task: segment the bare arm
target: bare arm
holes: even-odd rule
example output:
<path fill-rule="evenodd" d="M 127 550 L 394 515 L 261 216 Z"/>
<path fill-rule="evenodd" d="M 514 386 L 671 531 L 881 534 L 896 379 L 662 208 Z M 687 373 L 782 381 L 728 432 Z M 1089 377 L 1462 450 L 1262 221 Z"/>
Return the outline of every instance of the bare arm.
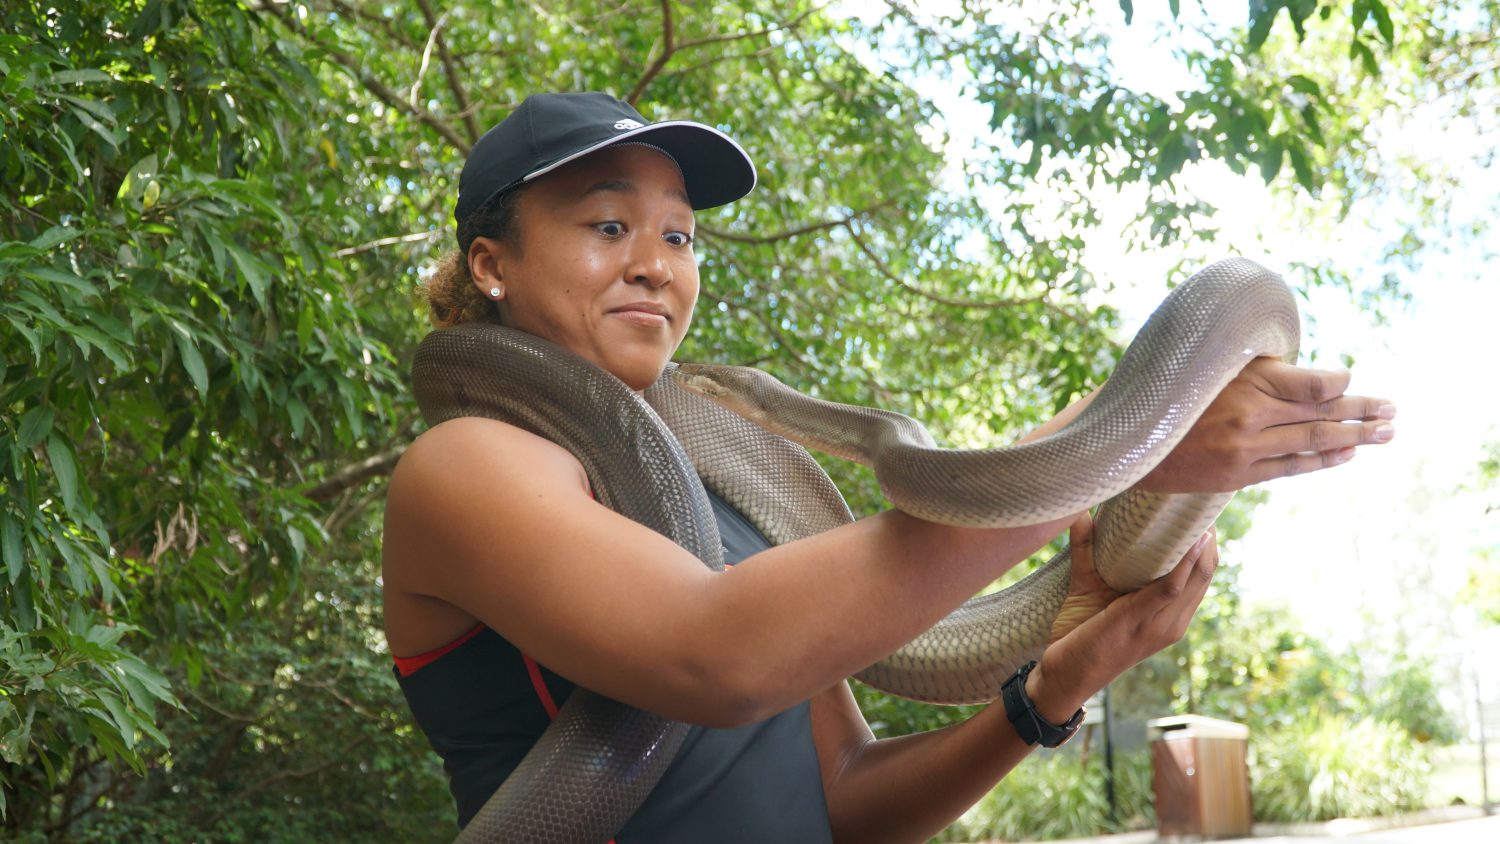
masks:
<path fill-rule="evenodd" d="M 526 653 L 571 680 L 613 698 L 679 720 L 721 727 L 758 720 L 797 704 L 897 648 L 1063 529 L 1072 517 L 1024 529 L 976 530 L 935 525 L 892 511 L 756 555 L 725 574 L 714 574 L 676 544 L 592 501 L 578 462 L 558 446 L 505 424 L 483 419 L 460 419 L 437 426 L 413 444 L 394 474 L 388 499 L 385 547 L 385 590 L 450 605 L 490 626 Z M 394 649 L 398 649 L 400 611 L 387 615 Z"/>
<path fill-rule="evenodd" d="M 1008 720 L 1003 704 L 993 704 L 966 721 L 938 730 L 878 741 L 872 738 L 844 682 L 812 701 L 814 739 L 824 771 L 824 784 L 835 842 L 922 842 L 937 833 L 974 804 L 1034 748 L 1025 744 Z M 1054 628 L 1056 639 L 1028 679 L 1027 689 L 1039 712 L 1054 723 L 1064 723 L 1091 695 L 1132 665 L 1181 638 L 1208 585 L 1218 559 L 1211 532 L 1172 572 L 1138 592 L 1122 597 L 1108 591 L 1094 574 L 1087 518 L 1073 526 L 1074 583 L 1068 600 L 1105 608 L 1074 628 Z"/>

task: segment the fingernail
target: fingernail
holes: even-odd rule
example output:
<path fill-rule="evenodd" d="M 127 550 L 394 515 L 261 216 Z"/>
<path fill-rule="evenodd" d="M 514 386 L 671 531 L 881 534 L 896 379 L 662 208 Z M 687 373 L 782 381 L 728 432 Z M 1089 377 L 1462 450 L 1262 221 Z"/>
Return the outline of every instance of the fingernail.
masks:
<path fill-rule="evenodd" d="M 1389 442 L 1394 436 L 1395 431 L 1394 426 L 1388 423 L 1382 423 L 1376 427 L 1373 433 L 1373 441 L 1377 443 L 1382 443 Z"/>
<path fill-rule="evenodd" d="M 1356 449 L 1353 447 L 1346 447 L 1339 450 L 1333 455 L 1332 460 L 1333 464 L 1336 465 L 1348 462 L 1355 455 Z"/>
<path fill-rule="evenodd" d="M 1397 409 L 1393 403 L 1384 403 L 1377 407 L 1375 414 L 1376 418 L 1385 419 L 1394 419 L 1396 415 Z"/>
<path fill-rule="evenodd" d="M 1201 553 L 1207 546 L 1210 536 L 1208 533 L 1204 533 L 1199 538 L 1194 545 L 1192 551 L 1194 553 Z"/>

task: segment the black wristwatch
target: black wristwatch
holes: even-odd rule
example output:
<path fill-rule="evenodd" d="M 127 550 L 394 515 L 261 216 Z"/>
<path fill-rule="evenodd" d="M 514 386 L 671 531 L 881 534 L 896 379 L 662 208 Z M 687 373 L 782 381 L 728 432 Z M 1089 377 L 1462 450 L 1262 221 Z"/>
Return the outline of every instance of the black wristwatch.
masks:
<path fill-rule="evenodd" d="M 1082 706 L 1063 725 L 1056 725 L 1041 716 L 1036 710 L 1026 691 L 1026 681 L 1029 674 L 1038 664 L 1033 660 L 1022 667 L 1002 685 L 1002 697 L 1008 720 L 1013 724 L 1019 735 L 1028 745 L 1040 744 L 1049 748 L 1059 747 L 1075 735 L 1083 722 L 1085 711 Z"/>

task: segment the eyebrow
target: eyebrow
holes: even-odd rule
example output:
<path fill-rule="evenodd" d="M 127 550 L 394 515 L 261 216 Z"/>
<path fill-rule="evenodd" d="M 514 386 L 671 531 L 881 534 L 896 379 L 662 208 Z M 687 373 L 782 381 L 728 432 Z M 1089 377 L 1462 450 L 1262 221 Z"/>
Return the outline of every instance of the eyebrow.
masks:
<path fill-rule="evenodd" d="M 579 195 L 579 201 L 591 195 L 600 192 L 615 192 L 631 194 L 638 192 L 639 188 L 634 182 L 627 180 L 605 180 L 593 184 Z M 674 188 L 668 193 L 690 207 L 692 203 L 686 192 L 678 188 Z"/>

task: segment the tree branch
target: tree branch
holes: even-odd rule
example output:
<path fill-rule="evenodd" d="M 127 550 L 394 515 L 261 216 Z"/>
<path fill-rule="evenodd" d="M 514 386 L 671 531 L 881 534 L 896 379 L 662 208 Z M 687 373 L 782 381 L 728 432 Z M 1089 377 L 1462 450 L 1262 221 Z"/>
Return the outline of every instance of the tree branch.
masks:
<path fill-rule="evenodd" d="M 894 204 L 896 200 L 892 198 L 860 210 L 840 219 L 810 224 L 775 234 L 762 236 L 738 234 L 715 229 L 701 225 L 697 227 L 697 231 L 708 235 L 712 238 L 747 244 L 765 244 L 792 239 L 796 237 L 818 231 L 840 227 L 846 227 L 852 221 Z"/>
<path fill-rule="evenodd" d="M 677 52 L 689 49 L 716 43 L 721 43 L 764 36 L 777 32 L 792 29 L 798 26 L 810 16 L 825 9 L 829 4 L 825 3 L 810 8 L 788 21 L 778 23 L 773 26 L 747 33 L 724 34 L 685 41 L 677 45 Z"/>
<path fill-rule="evenodd" d="M 812 370 L 816 369 L 801 353 L 796 343 L 786 336 L 775 322 L 766 315 L 761 308 L 744 308 L 745 312 L 761 325 L 782 350 L 790 354 L 804 370 Z M 749 279 L 753 278 L 752 274 L 745 272 L 744 268 L 730 256 L 723 258 L 731 269 L 738 273 L 741 277 Z M 699 294 L 716 302 L 722 302 L 735 307 L 734 303 L 707 290 L 701 290 Z"/>
<path fill-rule="evenodd" d="M 477 109 L 471 105 L 465 88 L 462 83 L 462 76 L 447 47 L 445 38 L 437 37 L 436 44 L 439 56 L 444 68 L 447 81 L 469 134 L 471 141 L 476 141 L 482 134 L 481 128 L 474 116 Z M 436 33 L 438 26 L 429 0 L 418 0 L 418 4 L 430 28 Z"/>
<path fill-rule="evenodd" d="M 352 20 L 362 20 L 372 23 L 381 29 L 392 39 L 408 49 L 416 50 L 417 46 L 402 32 L 398 29 L 390 19 L 369 12 L 344 0 L 326 0 L 329 6 L 336 12 Z M 369 32 L 367 28 L 360 27 L 362 31 Z"/>
<path fill-rule="evenodd" d="M 664 75 L 668 77 L 683 76 L 717 64 L 740 60 L 759 58 L 774 54 L 779 49 L 773 46 L 767 46 L 750 52 L 719 55 L 694 64 L 665 71 Z"/>
<path fill-rule="evenodd" d="M 1083 319 L 1056 304 L 1045 294 L 1029 297 L 983 300 L 973 300 L 953 299 L 928 292 L 900 278 L 890 270 L 888 266 L 865 242 L 852 225 L 845 225 L 856 246 L 873 262 L 878 273 L 892 283 L 921 298 L 953 308 L 1001 310 L 1032 304 L 1039 304 L 1082 327 L 1089 327 Z"/>
<path fill-rule="evenodd" d="M 433 231 L 381 238 L 354 246 L 340 249 L 334 252 L 334 257 L 345 257 L 378 248 L 383 246 L 437 239 L 446 233 L 441 230 L 434 229 Z"/>
<path fill-rule="evenodd" d="M 674 41 L 673 22 L 669 0 L 661 0 L 663 40 L 663 48 L 661 53 L 646 70 L 629 95 L 624 99 L 634 107 L 646 88 L 665 66 L 675 52 Z"/>
<path fill-rule="evenodd" d="M 408 103 L 413 109 L 418 107 L 421 86 L 429 66 L 434 47 L 439 38 L 441 28 L 449 13 L 445 11 L 435 22 L 429 24 L 430 28 L 429 35 L 423 49 L 417 74 L 408 94 Z"/>
<path fill-rule="evenodd" d="M 968 300 L 952 299 L 928 292 L 897 276 L 889 267 L 869 246 L 852 226 L 845 226 L 855 244 L 870 260 L 879 274 L 892 283 L 921 298 L 951 307 L 970 309 L 1008 309 L 1023 305 L 1045 301 L 1045 296 L 988 300 Z"/>
<path fill-rule="evenodd" d="M 420 106 L 414 106 L 404 100 L 393 90 L 371 74 L 363 69 L 354 57 L 330 46 L 319 44 L 320 48 L 331 58 L 350 72 L 368 91 L 390 107 L 414 117 L 433 128 L 466 156 L 472 145 L 461 137 L 451 125 Z M 315 40 L 294 21 L 289 13 L 278 8 L 275 3 L 264 3 L 259 8 L 278 19 L 290 30 L 310 41 Z"/>
<path fill-rule="evenodd" d="M 385 452 L 365 459 L 340 469 L 307 491 L 305 495 L 309 500 L 321 502 L 328 501 L 347 490 L 375 477 L 387 475 L 391 472 L 408 445 L 403 444 Z"/>

